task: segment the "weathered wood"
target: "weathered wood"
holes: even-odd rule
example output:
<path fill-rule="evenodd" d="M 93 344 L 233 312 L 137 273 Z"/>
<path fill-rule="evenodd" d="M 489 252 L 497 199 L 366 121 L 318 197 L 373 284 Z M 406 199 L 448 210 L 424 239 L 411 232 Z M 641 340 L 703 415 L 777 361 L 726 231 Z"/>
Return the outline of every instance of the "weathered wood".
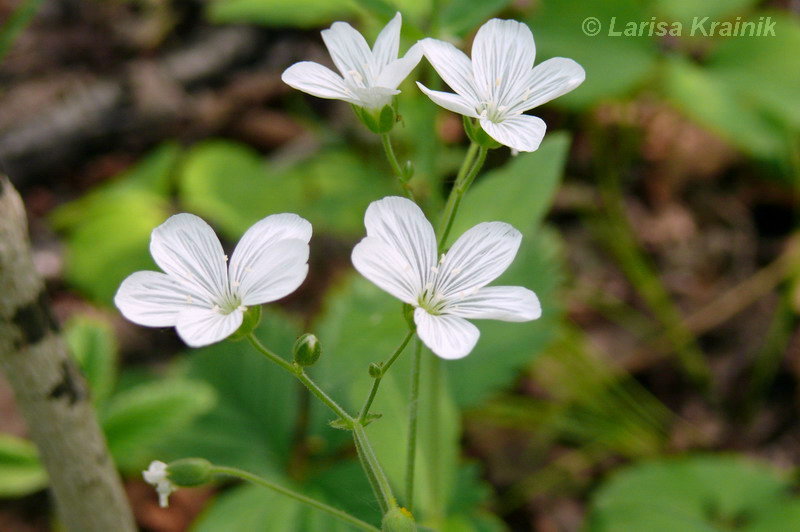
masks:
<path fill-rule="evenodd" d="M 124 491 L 96 419 L 84 380 L 70 357 L 48 303 L 43 284 L 32 263 L 25 212 L 21 199 L 6 177 L 0 175 L 0 368 L 5 372 L 14 391 L 18 406 L 28 425 L 30 436 L 39 448 L 42 461 L 48 472 L 59 515 L 69 532 L 134 532 L 136 528 Z"/>

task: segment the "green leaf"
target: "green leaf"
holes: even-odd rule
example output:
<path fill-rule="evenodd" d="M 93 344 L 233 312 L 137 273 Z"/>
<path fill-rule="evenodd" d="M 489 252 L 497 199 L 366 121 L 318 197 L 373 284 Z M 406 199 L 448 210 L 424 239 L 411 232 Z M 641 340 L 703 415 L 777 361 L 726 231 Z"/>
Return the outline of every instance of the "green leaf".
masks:
<path fill-rule="evenodd" d="M 363 231 L 363 213 L 370 202 L 381 196 L 396 192 L 388 171 L 381 173 L 371 170 L 352 154 L 342 151 L 326 151 L 287 169 L 272 167 L 257 153 L 244 145 L 218 140 L 201 143 L 190 150 L 182 171 L 180 192 L 182 201 L 187 208 L 220 226 L 230 237 L 238 237 L 251 225 L 270 214 L 282 212 L 294 212 L 306 218 L 316 227 L 324 227 L 327 232 L 350 237 Z"/>
<path fill-rule="evenodd" d="M 346 18 L 353 13 L 353 3 L 349 1 L 341 2 L 332 2 L 328 0 L 296 0 L 290 3 L 280 0 L 213 0 L 207 3 L 207 16 L 213 23 L 235 23 L 239 22 L 256 23 L 272 26 L 291 26 L 308 28 L 325 25 L 339 19 Z"/>
<path fill-rule="evenodd" d="M 510 0 L 452 0 L 446 3 L 440 15 L 440 23 L 443 33 L 448 34 L 463 35 L 475 29 L 482 23 L 487 20 L 510 4 Z"/>
<path fill-rule="evenodd" d="M 163 450 L 171 458 L 198 456 L 215 463 L 238 467 L 259 474 L 277 475 L 286 468 L 292 452 L 293 438 L 301 387 L 291 375 L 273 363 L 267 360 L 246 341 L 235 342 L 225 341 L 187 354 L 187 378 L 202 381 L 213 388 L 218 399 L 214 408 L 199 418 L 187 429 L 173 436 Z M 294 342 L 300 331 L 298 324 L 275 312 L 270 312 L 265 308 L 256 335 L 269 348 L 288 359 Z"/>
<path fill-rule="evenodd" d="M 774 123 L 767 119 L 757 106 L 739 98 L 732 86 L 717 78 L 710 72 L 677 57 L 673 57 L 665 66 L 665 84 L 664 88 L 667 98 L 688 115 L 741 149 L 751 154 L 763 157 L 772 157 L 782 152 L 785 142 L 780 130 L 775 127 Z"/>
<path fill-rule="evenodd" d="M 34 445 L 29 441 L 6 434 L 0 434 L 0 497 L 22 497 L 41 490 L 47 486 L 48 482 L 47 475 L 39 460 L 37 451 Z"/>
<path fill-rule="evenodd" d="M 141 469 L 152 457 L 154 447 L 161 443 L 170 436 L 186 428 L 196 417 L 210 409 L 215 401 L 215 394 L 212 388 L 203 382 L 172 379 L 164 379 L 140 385 L 113 396 L 102 414 L 102 425 L 112 454 L 118 466 L 123 470 L 130 471 Z"/>
<path fill-rule="evenodd" d="M 555 100 L 556 105 L 579 109 L 594 105 L 603 100 L 627 96 L 646 82 L 656 69 L 659 54 L 656 40 L 648 37 L 617 37 L 608 35 L 610 21 L 615 17 L 617 26 L 621 26 L 630 21 L 640 22 L 649 20 L 651 14 L 646 3 L 635 0 L 605 0 L 601 2 L 586 2 L 582 0 L 547 0 L 540 5 L 529 22 L 535 37 L 537 48 L 537 63 L 551 57 L 565 57 L 573 59 L 583 66 L 586 72 L 586 79 L 582 85 L 570 93 Z M 582 25 L 588 17 L 595 17 L 601 24 L 599 35 L 589 36 L 582 29 Z"/>
<path fill-rule="evenodd" d="M 93 401 L 96 407 L 101 407 L 112 392 L 117 378 L 117 346 L 113 331 L 109 323 L 104 319 L 94 316 L 83 315 L 72 318 L 67 324 L 65 336 L 71 353 L 73 354 L 89 384 Z"/>
<path fill-rule="evenodd" d="M 50 219 L 56 229 L 66 233 L 66 280 L 96 301 L 109 304 L 123 279 L 137 270 L 154 269 L 154 264 L 149 254 L 148 245 L 152 229 L 166 219 L 169 213 L 166 197 L 170 186 L 170 177 L 180 154 L 180 147 L 170 143 L 156 149 L 133 168 L 106 185 L 99 187 L 91 193 L 56 210 Z"/>
<path fill-rule="evenodd" d="M 337 400 L 351 411 L 357 411 L 362 405 L 373 381 L 367 370 L 369 363 L 382 361 L 391 354 L 406 334 L 407 326 L 403 317 L 401 304 L 360 277 L 353 277 L 329 298 L 327 309 L 315 327 L 326 352 L 314 368 L 314 379 Z M 459 417 L 447 387 L 447 364 L 435 359 L 427 350 L 423 354 L 419 419 L 418 460 L 415 512 L 423 522 L 439 521 L 444 518 L 457 471 L 459 427 Z M 410 344 L 384 378 L 371 411 L 384 415 L 366 429 L 381 462 L 399 497 L 404 483 L 404 477 L 410 366 L 414 349 Z M 430 393 L 434 362 L 440 366 L 443 393 L 435 403 Z M 315 426 L 319 427 L 331 417 L 328 413 L 315 407 Z"/>
<path fill-rule="evenodd" d="M 537 152 L 520 154 L 504 166 L 485 175 L 471 188 L 464 199 L 452 229 L 453 241 L 464 232 L 478 223 L 489 221 L 502 221 L 510 224 L 519 230 L 526 236 L 536 234 L 539 224 L 549 209 L 562 177 L 570 142 L 569 136 L 564 133 L 549 134 Z"/>
<path fill-rule="evenodd" d="M 708 455 L 664 460 L 636 465 L 617 472 L 602 486 L 593 499 L 588 530 L 592 532 L 626 530 L 714 532 L 721 529 L 764 530 L 762 522 L 775 523 L 775 508 L 786 505 L 785 517 L 796 516 L 798 500 L 789 495 L 790 483 L 770 467 L 737 456 L 712 456 Z M 792 529 L 779 527 L 770 530 Z"/>

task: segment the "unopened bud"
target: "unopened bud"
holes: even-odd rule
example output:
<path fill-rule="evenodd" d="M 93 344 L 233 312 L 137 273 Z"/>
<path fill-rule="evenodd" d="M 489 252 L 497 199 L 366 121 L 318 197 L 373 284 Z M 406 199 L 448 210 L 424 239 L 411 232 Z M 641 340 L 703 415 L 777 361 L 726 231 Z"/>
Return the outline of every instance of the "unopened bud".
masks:
<path fill-rule="evenodd" d="M 377 378 L 382 377 L 383 373 L 383 371 L 381 365 L 377 363 L 371 363 L 368 368 L 369 374 L 372 378 Z"/>
<path fill-rule="evenodd" d="M 405 508 L 396 507 L 384 515 L 381 528 L 382 532 L 413 532 L 418 530 L 412 514 Z"/>
<path fill-rule="evenodd" d="M 305 367 L 314 365 L 318 360 L 321 354 L 321 346 L 316 336 L 309 333 L 305 333 L 296 340 L 293 349 L 294 362 L 301 366 Z"/>
<path fill-rule="evenodd" d="M 211 475 L 212 464 L 206 460 L 201 458 L 187 458 L 171 462 L 166 469 L 168 478 L 174 485 L 184 487 L 190 487 L 202 485 L 210 481 Z"/>

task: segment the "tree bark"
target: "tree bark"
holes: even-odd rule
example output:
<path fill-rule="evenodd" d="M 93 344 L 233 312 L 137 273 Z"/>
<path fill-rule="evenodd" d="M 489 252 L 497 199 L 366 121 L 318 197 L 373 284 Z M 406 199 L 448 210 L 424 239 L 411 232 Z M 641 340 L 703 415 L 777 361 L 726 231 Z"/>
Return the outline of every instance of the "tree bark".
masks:
<path fill-rule="evenodd" d="M 33 267 L 27 231 L 27 220 L 21 199 L 6 177 L 0 175 L 0 367 L 6 374 L 15 393 L 17 404 L 27 422 L 30 435 L 38 447 L 42 461 L 48 472 L 59 515 L 69 532 L 135 532 L 136 526 L 118 475 L 97 422 L 85 382 L 69 355 L 47 300 L 42 280 Z"/>

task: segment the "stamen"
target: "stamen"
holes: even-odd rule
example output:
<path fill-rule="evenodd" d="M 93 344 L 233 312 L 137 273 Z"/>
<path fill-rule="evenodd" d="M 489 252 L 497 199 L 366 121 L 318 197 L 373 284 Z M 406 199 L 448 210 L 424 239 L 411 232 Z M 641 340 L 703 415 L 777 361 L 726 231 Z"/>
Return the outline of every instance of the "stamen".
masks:
<path fill-rule="evenodd" d="M 221 310 L 219 306 L 215 304 L 212 308 L 213 313 L 214 312 L 221 313 Z"/>
<path fill-rule="evenodd" d="M 228 262 L 228 255 L 226 254 L 227 255 L 223 255 L 223 258 L 225 262 Z"/>
<path fill-rule="evenodd" d="M 497 77 L 495 81 L 495 87 L 499 87 L 501 84 L 501 77 Z"/>
<path fill-rule="evenodd" d="M 231 284 L 234 287 L 238 287 L 242 284 L 238 281 L 232 281 Z"/>
<path fill-rule="evenodd" d="M 191 304 L 193 303 L 193 299 L 191 295 L 186 295 L 186 301 L 187 303 Z"/>

